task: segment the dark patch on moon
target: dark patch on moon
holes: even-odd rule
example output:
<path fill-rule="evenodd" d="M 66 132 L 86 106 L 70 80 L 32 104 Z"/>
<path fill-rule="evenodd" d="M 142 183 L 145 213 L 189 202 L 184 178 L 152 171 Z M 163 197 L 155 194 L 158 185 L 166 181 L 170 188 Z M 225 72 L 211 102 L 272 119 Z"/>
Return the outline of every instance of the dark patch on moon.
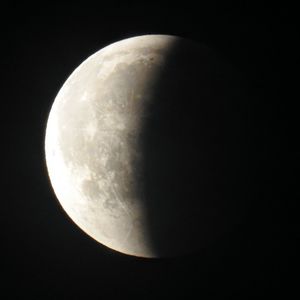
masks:
<path fill-rule="evenodd" d="M 245 175 L 245 150 L 240 140 L 245 132 L 245 115 L 246 95 L 236 71 L 209 49 L 182 39 L 172 48 L 161 73 L 157 75 L 153 98 L 147 109 L 147 116 L 143 121 L 143 127 L 141 135 L 141 151 L 143 155 L 143 165 L 142 170 L 144 182 L 144 198 L 147 217 L 148 232 L 155 250 L 158 256 L 178 255 L 208 249 L 219 243 L 239 222 L 243 217 L 243 206 L 246 200 L 243 194 Z"/>

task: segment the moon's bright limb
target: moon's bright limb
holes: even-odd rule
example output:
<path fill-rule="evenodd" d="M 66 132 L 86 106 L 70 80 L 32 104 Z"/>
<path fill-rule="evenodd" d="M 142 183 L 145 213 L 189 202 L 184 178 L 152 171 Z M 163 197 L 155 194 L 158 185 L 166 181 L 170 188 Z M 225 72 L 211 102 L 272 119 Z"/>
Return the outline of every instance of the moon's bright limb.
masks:
<path fill-rule="evenodd" d="M 154 35 L 147 35 L 126 39 L 108 46 L 94 54 L 82 63 L 69 77 L 59 92 L 52 106 L 47 125 L 45 144 L 46 161 L 51 182 L 57 197 L 65 211 L 80 228 L 97 241 L 115 250 L 132 255 L 146 257 L 152 257 L 156 255 L 153 250 L 146 231 L 145 216 L 137 186 L 139 161 L 142 154 L 139 149 L 138 144 L 142 120 L 147 104 L 151 99 L 151 86 L 155 79 L 155 74 L 163 68 L 168 52 L 178 38 L 172 36 Z"/>

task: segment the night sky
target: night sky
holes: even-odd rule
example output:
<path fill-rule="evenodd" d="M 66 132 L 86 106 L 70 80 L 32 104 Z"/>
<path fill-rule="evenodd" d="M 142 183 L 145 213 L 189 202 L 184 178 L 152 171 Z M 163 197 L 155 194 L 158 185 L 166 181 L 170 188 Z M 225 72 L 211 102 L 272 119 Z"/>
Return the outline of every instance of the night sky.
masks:
<path fill-rule="evenodd" d="M 3 54 L 1 60 L 3 82 L 2 97 L 2 147 L 4 151 L 2 158 L 2 173 L 4 188 L 0 213 L 1 221 L 1 294 L 10 295 L 4 299 L 12 299 L 16 296 L 32 299 L 125 299 L 136 296 L 145 299 L 171 298 L 176 295 L 183 299 L 200 299 L 207 296 L 216 296 L 221 299 L 226 296 L 236 296 L 240 299 L 262 295 L 285 295 L 292 293 L 299 281 L 297 256 L 299 235 L 299 222 L 296 191 L 297 149 L 296 145 L 298 137 L 296 111 L 293 106 L 298 96 L 294 96 L 296 44 L 295 21 L 291 13 L 294 8 L 269 6 L 260 0 L 259 5 L 245 6 L 227 6 L 213 5 L 209 8 L 183 4 L 179 7 L 146 3 L 121 5 L 114 1 L 108 5 L 98 4 L 92 7 L 83 7 L 74 3 L 69 7 L 62 5 L 19 6 L 15 3 L 3 8 L 1 24 Z M 57 93 L 71 72 L 86 58 L 106 45 L 125 38 L 148 33 L 170 34 L 188 38 L 214 48 L 241 73 L 247 82 L 249 99 L 245 122 L 246 129 L 241 141 L 247 153 L 247 169 L 243 170 L 245 180 L 242 191 L 244 207 L 249 207 L 245 218 L 223 240 L 219 247 L 184 257 L 147 260 L 120 254 L 97 243 L 80 230 L 63 211 L 56 198 L 49 181 L 45 164 L 44 147 L 45 128 L 49 111 Z"/>

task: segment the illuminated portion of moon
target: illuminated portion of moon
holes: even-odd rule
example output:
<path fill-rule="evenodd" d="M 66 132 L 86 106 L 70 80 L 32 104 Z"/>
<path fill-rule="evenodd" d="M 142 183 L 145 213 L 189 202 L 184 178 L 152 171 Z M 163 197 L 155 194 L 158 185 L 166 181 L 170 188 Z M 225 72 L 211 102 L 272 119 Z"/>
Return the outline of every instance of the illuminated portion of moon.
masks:
<path fill-rule="evenodd" d="M 51 109 L 46 130 L 45 149 L 47 166 L 51 182 L 57 197 L 65 211 L 78 226 L 90 236 L 102 244 L 119 252 L 142 257 L 154 257 L 155 254 L 148 239 L 143 204 L 141 200 L 142 187 L 139 182 L 139 168 L 142 155 L 138 144 L 141 127 L 147 105 L 151 99 L 152 87 L 155 82 L 156 74 L 163 68 L 168 52 L 178 38 L 172 36 L 156 35 L 148 35 L 126 39 L 105 47 L 87 59 L 71 74 L 59 92 Z"/>

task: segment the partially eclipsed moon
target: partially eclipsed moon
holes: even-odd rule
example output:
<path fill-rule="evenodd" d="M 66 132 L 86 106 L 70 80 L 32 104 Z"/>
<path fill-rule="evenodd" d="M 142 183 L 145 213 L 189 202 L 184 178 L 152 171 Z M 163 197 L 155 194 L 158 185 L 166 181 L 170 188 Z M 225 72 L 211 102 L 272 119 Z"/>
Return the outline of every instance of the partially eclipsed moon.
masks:
<path fill-rule="evenodd" d="M 45 145 L 47 167 L 54 190 L 63 208 L 75 223 L 90 236 L 105 246 L 126 254 L 145 257 L 170 256 L 188 252 L 205 247 L 225 231 L 234 208 L 229 206 L 234 203 L 230 185 L 237 187 L 237 180 L 232 177 L 234 166 L 239 164 L 233 160 L 241 156 L 235 153 L 237 146 L 230 146 L 239 127 L 236 116 L 241 100 L 237 94 L 238 86 L 233 83 L 231 69 L 221 63 L 212 51 L 177 37 L 161 35 L 147 35 L 126 39 L 108 46 L 88 58 L 69 77 L 59 92 L 52 106 L 47 125 Z"/>

